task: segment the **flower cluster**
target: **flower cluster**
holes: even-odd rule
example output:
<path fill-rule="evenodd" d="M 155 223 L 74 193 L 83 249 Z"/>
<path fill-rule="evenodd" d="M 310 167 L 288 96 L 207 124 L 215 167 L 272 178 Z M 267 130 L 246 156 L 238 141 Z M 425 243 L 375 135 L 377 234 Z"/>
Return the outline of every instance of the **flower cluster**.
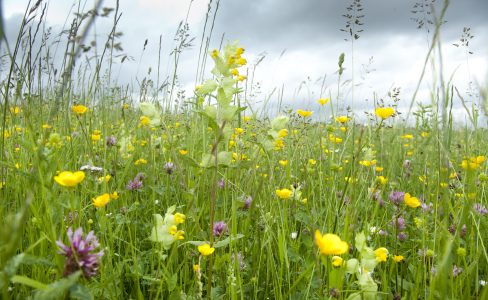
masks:
<path fill-rule="evenodd" d="M 176 206 L 172 206 L 168 208 L 164 218 L 159 214 L 154 214 L 155 225 L 153 226 L 150 237 L 149 239 L 154 242 L 158 242 L 162 244 L 163 248 L 167 250 L 175 241 L 184 239 L 184 231 L 178 229 L 178 225 L 184 223 L 186 218 L 184 214 L 179 213 L 175 213 Z"/>

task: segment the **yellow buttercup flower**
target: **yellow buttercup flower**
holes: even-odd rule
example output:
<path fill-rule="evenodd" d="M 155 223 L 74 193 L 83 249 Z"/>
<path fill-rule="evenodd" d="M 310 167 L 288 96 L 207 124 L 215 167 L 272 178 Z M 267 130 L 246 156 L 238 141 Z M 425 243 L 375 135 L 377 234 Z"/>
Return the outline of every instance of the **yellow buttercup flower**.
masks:
<path fill-rule="evenodd" d="M 183 214 L 179 213 L 175 213 L 174 216 L 174 222 L 177 224 L 181 224 L 185 222 L 186 218 L 187 217 Z"/>
<path fill-rule="evenodd" d="M 349 117 L 345 116 L 338 116 L 340 117 L 336 117 L 335 120 L 338 122 L 343 124 L 349 121 L 350 119 Z"/>
<path fill-rule="evenodd" d="M 288 164 L 288 160 L 279 160 L 279 164 L 283 167 L 287 166 Z"/>
<path fill-rule="evenodd" d="M 307 111 L 300 109 L 297 110 L 298 115 L 302 116 L 302 117 L 306 118 L 312 115 L 313 113 L 313 111 Z"/>
<path fill-rule="evenodd" d="M 374 253 L 376 257 L 377 262 L 386 262 L 389 253 L 387 249 L 383 247 L 382 247 L 375 250 Z"/>
<path fill-rule="evenodd" d="M 54 176 L 54 180 L 59 184 L 62 186 L 69 187 L 73 187 L 77 185 L 82 181 L 83 181 L 85 177 L 85 173 L 82 171 L 71 172 L 69 171 L 62 171 L 56 176 Z"/>
<path fill-rule="evenodd" d="M 340 255 L 345 253 L 349 250 L 349 246 L 347 242 L 341 240 L 340 237 L 334 234 L 328 234 L 322 235 L 319 230 L 315 230 L 315 243 L 319 248 L 321 255 Z"/>
<path fill-rule="evenodd" d="M 208 256 L 212 254 L 215 250 L 215 248 L 211 247 L 209 244 L 205 243 L 199 246 L 198 245 L 198 250 L 202 256 Z"/>
<path fill-rule="evenodd" d="M 92 202 L 95 207 L 103 207 L 107 205 L 110 201 L 110 194 L 106 193 L 105 194 L 98 196 L 97 197 L 92 199 Z"/>
<path fill-rule="evenodd" d="M 71 107 L 72 112 L 78 115 L 82 115 L 86 113 L 88 109 L 86 106 L 79 104 L 80 105 L 75 105 Z"/>
<path fill-rule="evenodd" d="M 188 154 L 188 150 L 182 149 L 180 149 L 179 152 L 181 155 L 185 155 Z"/>
<path fill-rule="evenodd" d="M 339 256 L 333 256 L 331 260 L 332 261 L 332 265 L 335 267 L 340 267 L 344 265 L 344 259 Z"/>
<path fill-rule="evenodd" d="M 393 259 L 396 263 L 398 263 L 404 260 L 404 256 L 400 255 L 395 255 L 394 254 Z"/>
<path fill-rule="evenodd" d="M 379 107 L 375 109 L 375 114 L 379 117 L 384 120 L 389 118 L 395 113 L 395 109 L 391 107 Z"/>
<path fill-rule="evenodd" d="M 321 99 L 317 100 L 317 104 L 318 103 L 322 106 L 328 103 L 330 99 L 328 98 L 319 98 Z"/>
<path fill-rule="evenodd" d="M 279 189 L 275 191 L 276 195 L 281 199 L 286 199 L 290 198 L 293 192 L 290 190 L 285 188 L 283 189 Z"/>
<path fill-rule="evenodd" d="M 404 203 L 408 206 L 412 208 L 416 208 L 420 206 L 421 203 L 420 202 L 418 199 L 418 198 L 411 196 L 409 193 L 405 193 L 404 198 Z"/>

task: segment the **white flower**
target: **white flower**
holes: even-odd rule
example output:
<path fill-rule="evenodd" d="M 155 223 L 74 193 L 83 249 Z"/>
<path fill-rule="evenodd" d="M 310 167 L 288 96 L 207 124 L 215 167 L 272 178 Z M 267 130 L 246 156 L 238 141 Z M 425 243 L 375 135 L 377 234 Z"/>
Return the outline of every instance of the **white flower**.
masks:
<path fill-rule="evenodd" d="M 294 240 L 297 238 L 298 234 L 297 232 L 292 232 L 291 235 L 291 239 Z"/>

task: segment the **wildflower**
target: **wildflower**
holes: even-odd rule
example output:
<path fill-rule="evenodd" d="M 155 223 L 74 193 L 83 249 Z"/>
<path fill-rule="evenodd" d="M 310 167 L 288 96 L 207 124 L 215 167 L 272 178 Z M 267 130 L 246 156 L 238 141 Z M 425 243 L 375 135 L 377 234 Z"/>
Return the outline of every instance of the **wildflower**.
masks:
<path fill-rule="evenodd" d="M 79 104 L 80 105 L 75 105 L 71 107 L 72 112 L 78 115 L 82 115 L 86 113 L 88 109 L 87 108 L 86 106 Z"/>
<path fill-rule="evenodd" d="M 106 140 L 106 145 L 110 147 L 113 146 L 115 146 L 117 142 L 115 136 L 109 136 Z"/>
<path fill-rule="evenodd" d="M 336 122 L 340 122 L 339 123 L 343 124 L 349 121 L 350 119 L 349 117 L 345 116 L 340 116 L 335 118 Z"/>
<path fill-rule="evenodd" d="M 290 190 L 285 188 L 280 190 L 279 189 L 275 191 L 276 195 L 281 199 L 287 199 L 291 197 L 293 192 Z"/>
<path fill-rule="evenodd" d="M 375 114 L 383 120 L 390 118 L 395 112 L 394 108 L 390 107 L 379 107 L 375 109 Z"/>
<path fill-rule="evenodd" d="M 118 191 L 114 191 L 114 192 L 110 194 L 110 199 L 115 200 L 117 200 L 119 197 L 118 193 L 116 192 Z"/>
<path fill-rule="evenodd" d="M 288 136 L 289 133 L 287 129 L 282 129 L 278 131 L 278 135 L 280 138 L 284 138 L 284 137 Z"/>
<path fill-rule="evenodd" d="M 200 272 L 200 265 L 198 264 L 194 264 L 193 266 L 193 270 L 196 272 Z"/>
<path fill-rule="evenodd" d="M 134 165 L 137 165 L 135 166 L 143 164 L 147 164 L 147 160 L 143 158 L 141 158 L 137 160 L 134 162 Z"/>
<path fill-rule="evenodd" d="M 173 162 L 166 162 L 163 166 L 164 171 L 168 174 L 170 175 L 174 172 L 176 168 Z"/>
<path fill-rule="evenodd" d="M 488 213 L 488 209 L 483 205 L 481 203 L 477 203 L 473 205 L 473 208 L 478 214 L 482 215 L 486 215 Z"/>
<path fill-rule="evenodd" d="M 85 177 L 85 173 L 82 171 L 71 172 L 69 171 L 62 171 L 56 176 L 54 176 L 54 180 L 59 184 L 62 186 L 69 187 L 73 187 L 77 185 L 82 181 L 83 181 Z"/>
<path fill-rule="evenodd" d="M 92 199 L 92 202 L 94 206 L 100 208 L 98 207 L 103 207 L 107 205 L 110 200 L 110 194 L 106 193 L 105 194 L 98 196 L 97 197 Z"/>
<path fill-rule="evenodd" d="M 279 164 L 283 167 L 287 166 L 288 164 L 288 160 L 279 160 Z"/>
<path fill-rule="evenodd" d="M 461 167 L 466 170 L 471 171 L 478 169 L 482 163 L 486 160 L 485 156 L 479 156 L 475 157 L 472 157 L 468 159 L 464 159 L 461 164 Z"/>
<path fill-rule="evenodd" d="M 319 230 L 315 230 L 315 242 L 319 248 L 321 255 L 340 255 L 345 253 L 349 250 L 349 246 L 347 242 L 341 240 L 340 237 L 334 234 L 328 234 L 322 235 Z"/>
<path fill-rule="evenodd" d="M 322 106 L 328 103 L 330 99 L 328 98 L 319 98 L 321 99 L 317 100 L 317 103 L 321 105 Z"/>
<path fill-rule="evenodd" d="M 202 256 L 208 256 L 212 254 L 215 250 L 215 248 L 211 247 L 209 244 L 205 243 L 199 246 L 198 245 L 198 250 Z"/>
<path fill-rule="evenodd" d="M 455 265 L 454 264 L 452 271 L 452 275 L 453 277 L 457 277 L 459 274 L 463 272 L 463 268 L 460 268 Z"/>
<path fill-rule="evenodd" d="M 377 176 L 376 179 L 381 185 L 385 185 L 388 181 L 388 179 L 383 176 Z"/>
<path fill-rule="evenodd" d="M 393 225 L 395 225 L 396 226 L 398 230 L 403 231 L 401 230 L 405 230 L 406 226 L 405 225 L 405 220 L 404 218 L 400 216 L 401 217 L 399 217 L 395 220 L 392 221 Z"/>
<path fill-rule="evenodd" d="M 140 123 L 139 121 L 140 126 L 148 126 L 150 124 L 151 120 L 149 117 L 145 116 L 141 116 L 140 119 Z"/>
<path fill-rule="evenodd" d="M 133 180 L 129 180 L 129 181 L 126 187 L 129 191 L 141 189 L 143 185 L 142 179 L 138 176 L 136 174 L 136 176 Z"/>
<path fill-rule="evenodd" d="M 225 179 L 223 178 L 221 178 L 218 182 L 217 184 L 219 188 L 223 189 L 224 187 L 225 189 Z"/>
<path fill-rule="evenodd" d="M 214 223 L 213 228 L 213 235 L 216 236 L 220 237 L 228 231 L 228 227 L 226 223 L 222 221 L 221 221 Z"/>
<path fill-rule="evenodd" d="M 186 215 L 179 213 L 174 213 L 176 209 L 176 206 L 172 206 L 168 208 L 164 218 L 159 214 L 154 214 L 155 225 L 153 227 L 149 239 L 154 242 L 161 242 L 164 249 L 168 250 L 175 241 L 184 239 L 184 231 L 178 229 L 178 225 L 184 223 L 186 219 Z"/>
<path fill-rule="evenodd" d="M 249 209 L 251 205 L 253 200 L 251 196 L 248 196 L 245 200 L 243 208 L 244 209 L 246 210 Z"/>
<path fill-rule="evenodd" d="M 307 111 L 300 109 L 297 110 L 298 115 L 299 115 L 305 118 L 309 117 L 314 113 L 311 111 Z"/>
<path fill-rule="evenodd" d="M 179 152 L 181 155 L 185 155 L 188 154 L 188 150 L 182 149 L 180 149 Z"/>
<path fill-rule="evenodd" d="M 293 232 L 290 234 L 290 238 L 293 240 L 294 240 L 298 237 L 298 233 L 297 232 Z"/>
<path fill-rule="evenodd" d="M 393 259 L 396 263 L 398 263 L 404 260 L 404 256 L 400 255 L 395 255 L 394 254 Z"/>
<path fill-rule="evenodd" d="M 344 262 L 343 258 L 342 258 L 339 256 L 334 256 L 331 258 L 332 264 L 335 267 L 339 267 L 343 266 Z"/>
<path fill-rule="evenodd" d="M 407 234 L 403 233 L 405 232 L 401 232 L 397 235 L 397 239 L 401 242 L 406 241 L 408 237 Z"/>
<path fill-rule="evenodd" d="M 14 114 L 15 115 L 17 115 L 22 111 L 20 107 L 18 106 L 12 106 L 14 107 L 10 107 L 10 112 Z"/>
<path fill-rule="evenodd" d="M 420 206 L 421 204 L 419 200 L 415 197 L 412 197 L 409 193 L 405 193 L 404 196 L 404 201 L 406 205 L 412 208 L 416 208 Z"/>
<path fill-rule="evenodd" d="M 243 256 L 241 252 L 238 252 L 237 255 L 233 254 L 231 258 L 233 265 L 237 257 L 237 261 L 239 265 L 240 270 L 244 270 L 246 266 Z"/>
<path fill-rule="evenodd" d="M 374 166 L 375 165 L 377 161 L 375 160 L 363 160 L 359 161 L 359 164 L 366 167 Z"/>
<path fill-rule="evenodd" d="M 406 134 L 401 136 L 400 137 L 400 138 L 405 139 L 412 139 L 415 137 L 411 134 Z"/>
<path fill-rule="evenodd" d="M 379 262 L 386 262 L 388 255 L 389 254 L 387 249 L 383 247 L 377 248 L 379 249 L 374 250 L 374 253 L 376 257 L 376 261 Z"/>
<path fill-rule="evenodd" d="M 55 242 L 60 249 L 59 253 L 63 255 L 67 258 L 65 263 L 63 276 L 67 276 L 79 270 L 83 270 L 83 275 L 87 278 L 95 276 L 99 268 L 100 258 L 104 255 L 103 250 L 96 253 L 93 252 L 99 245 L 97 238 L 91 230 L 83 239 L 83 232 L 82 228 L 79 228 L 73 233 L 71 226 L 67 231 L 68 238 L 70 243 L 66 245 L 59 240 Z"/>

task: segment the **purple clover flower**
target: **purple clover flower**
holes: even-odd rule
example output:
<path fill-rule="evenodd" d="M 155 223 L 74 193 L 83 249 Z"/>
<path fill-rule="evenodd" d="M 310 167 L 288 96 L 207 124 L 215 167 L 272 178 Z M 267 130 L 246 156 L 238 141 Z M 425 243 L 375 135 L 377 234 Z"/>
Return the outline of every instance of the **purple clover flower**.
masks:
<path fill-rule="evenodd" d="M 488 214 L 488 210 L 485 206 L 480 203 L 477 203 L 473 205 L 473 209 L 479 214 L 484 216 L 484 215 Z"/>
<path fill-rule="evenodd" d="M 251 207 L 253 200 L 254 199 L 250 196 L 249 196 L 247 197 L 246 197 L 243 207 L 243 209 L 247 210 Z"/>
<path fill-rule="evenodd" d="M 389 200 L 394 204 L 398 206 L 403 202 L 405 193 L 400 191 L 392 191 L 389 196 Z"/>
<path fill-rule="evenodd" d="M 129 180 L 129 181 L 126 187 L 129 191 L 141 189 L 143 185 L 143 180 L 145 177 L 144 173 L 138 173 L 134 178 L 133 180 Z"/>
<path fill-rule="evenodd" d="M 219 237 L 226 233 L 228 231 L 228 227 L 226 223 L 222 221 L 218 221 L 220 222 L 214 223 L 213 228 L 213 235 Z"/>
<path fill-rule="evenodd" d="M 163 166 L 164 171 L 168 174 L 170 175 L 175 171 L 176 167 L 174 163 L 172 162 L 166 162 Z"/>
<path fill-rule="evenodd" d="M 393 219 L 391 223 L 392 226 L 396 226 L 398 230 L 402 231 L 405 230 L 406 226 L 405 223 L 405 219 L 401 216 L 396 219 L 397 220 Z"/>
<path fill-rule="evenodd" d="M 452 275 L 453 277 L 457 277 L 459 274 L 463 272 L 463 268 L 458 267 L 455 265 L 454 264 L 452 271 Z"/>
<path fill-rule="evenodd" d="M 83 274 L 87 279 L 96 275 L 99 267 L 100 259 L 103 255 L 103 250 L 96 252 L 92 252 L 99 247 L 99 243 L 93 231 L 90 231 L 83 239 L 83 230 L 80 226 L 74 233 L 70 226 L 67 231 L 67 235 L 69 240 L 69 245 L 64 244 L 59 240 L 55 242 L 60 249 L 58 252 L 66 257 L 63 276 L 67 276 L 79 270 L 83 270 Z"/>
<path fill-rule="evenodd" d="M 218 187 L 221 189 L 225 188 L 225 179 L 223 178 L 219 180 L 218 183 Z"/>
<path fill-rule="evenodd" d="M 117 141 L 115 136 L 109 136 L 106 140 L 106 145 L 110 147 L 113 146 L 115 146 L 117 142 Z"/>

